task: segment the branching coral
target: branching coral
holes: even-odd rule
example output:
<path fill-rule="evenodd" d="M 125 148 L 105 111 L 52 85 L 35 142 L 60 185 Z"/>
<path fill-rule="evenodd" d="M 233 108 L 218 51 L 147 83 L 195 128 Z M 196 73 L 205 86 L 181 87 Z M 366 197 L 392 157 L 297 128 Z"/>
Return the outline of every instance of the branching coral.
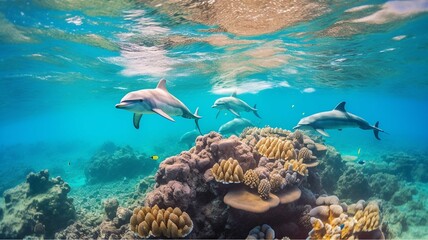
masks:
<path fill-rule="evenodd" d="M 258 151 L 261 154 L 266 157 L 270 159 L 280 159 L 289 160 L 295 158 L 296 158 L 294 150 L 294 146 L 292 145 L 291 141 L 287 140 L 282 140 L 276 137 L 266 137 L 268 138 L 263 138 L 257 143 L 255 147 Z"/>
<path fill-rule="evenodd" d="M 144 237 L 146 238 L 151 236 L 155 237 L 178 238 L 185 237 L 191 232 L 193 227 L 193 223 L 189 216 L 186 212 L 182 212 L 179 208 L 173 208 L 161 209 L 156 205 L 153 207 L 138 207 L 134 209 L 134 213 L 130 219 L 130 226 L 131 230 L 137 233 L 140 237 Z"/>
<path fill-rule="evenodd" d="M 216 180 L 216 181 L 224 183 L 238 183 L 243 181 L 244 180 L 244 176 L 243 171 L 237 160 L 230 158 L 227 160 L 222 160 L 219 165 L 217 162 L 211 169 L 211 171 L 214 176 Z"/>

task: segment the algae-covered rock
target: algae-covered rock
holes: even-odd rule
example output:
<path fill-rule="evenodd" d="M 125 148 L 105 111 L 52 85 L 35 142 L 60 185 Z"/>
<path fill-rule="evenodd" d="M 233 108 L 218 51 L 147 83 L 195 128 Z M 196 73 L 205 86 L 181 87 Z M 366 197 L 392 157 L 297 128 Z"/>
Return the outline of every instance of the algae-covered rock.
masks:
<path fill-rule="evenodd" d="M 360 171 L 354 168 L 348 168 L 342 175 L 339 179 L 337 184 L 337 188 L 335 192 L 340 198 L 350 199 L 355 201 L 359 199 L 370 198 L 371 194 L 369 182 L 364 174 Z"/>
<path fill-rule="evenodd" d="M 399 189 L 399 185 L 398 178 L 395 176 L 391 174 L 381 173 L 376 173 L 378 174 L 371 175 L 369 179 L 369 183 L 371 190 L 375 196 L 385 200 L 390 200 L 394 193 L 398 191 Z"/>
<path fill-rule="evenodd" d="M 133 177 L 137 175 L 148 174 L 157 166 L 156 162 L 144 156 L 138 156 L 130 146 L 119 147 L 110 142 L 106 142 L 91 158 L 85 169 L 85 175 L 88 183 L 94 183 L 110 181 L 124 178 L 125 177 Z"/>
<path fill-rule="evenodd" d="M 28 235 L 44 235 L 51 239 L 56 231 L 67 226 L 71 220 L 75 219 L 75 210 L 72 199 L 66 197 L 70 190 L 70 186 L 59 177 L 49 179 L 49 172 L 45 170 L 38 173 L 30 173 L 27 177 L 27 181 L 11 189 L 5 191 L 3 195 L 5 199 L 4 215 L 0 223 L 0 238 L 22 238 Z"/>

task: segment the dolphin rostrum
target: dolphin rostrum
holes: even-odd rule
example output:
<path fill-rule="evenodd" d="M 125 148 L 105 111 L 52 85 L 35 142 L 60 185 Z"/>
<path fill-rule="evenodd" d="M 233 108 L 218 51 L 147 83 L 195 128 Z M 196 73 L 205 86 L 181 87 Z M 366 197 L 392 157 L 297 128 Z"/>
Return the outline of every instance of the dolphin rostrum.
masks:
<path fill-rule="evenodd" d="M 202 116 L 198 116 L 198 107 L 193 115 L 186 106 L 178 99 L 168 92 L 165 79 L 161 79 L 155 89 L 144 89 L 127 93 L 115 107 L 120 109 L 124 109 L 134 113 L 133 120 L 134 127 L 138 130 L 140 121 L 143 114 L 152 114 L 156 113 L 171 121 L 176 122 L 171 116 L 182 116 L 183 118 L 194 119 L 196 126 L 201 134 L 198 121 Z"/>
<path fill-rule="evenodd" d="M 314 129 L 321 134 L 327 137 L 330 136 L 323 129 L 336 129 L 341 130 L 344 128 L 353 128 L 358 127 L 364 130 L 373 130 L 375 135 L 376 139 L 380 140 L 379 135 L 378 137 L 379 132 L 384 132 L 382 129 L 378 128 L 380 122 L 378 122 L 372 127 L 367 121 L 360 117 L 346 111 L 345 106 L 346 102 L 341 102 L 331 111 L 322 112 L 311 115 L 300 120 L 297 126 L 292 129 Z"/>
<path fill-rule="evenodd" d="M 250 127 L 254 126 L 248 119 L 242 118 L 234 118 L 234 119 L 224 124 L 219 128 L 219 132 L 224 135 L 227 134 L 240 134 L 244 128 L 245 129 L 246 127 Z"/>
<path fill-rule="evenodd" d="M 239 111 L 240 112 L 244 111 L 248 112 L 252 111 L 258 118 L 262 118 L 258 115 L 257 111 L 256 106 L 255 104 L 254 107 L 252 107 L 242 100 L 238 98 L 236 92 L 235 92 L 229 97 L 224 97 L 217 99 L 212 107 L 213 108 L 215 108 L 219 109 L 218 114 L 217 112 L 216 118 L 217 118 L 221 110 L 228 110 L 233 114 L 238 117 L 240 117 Z"/>

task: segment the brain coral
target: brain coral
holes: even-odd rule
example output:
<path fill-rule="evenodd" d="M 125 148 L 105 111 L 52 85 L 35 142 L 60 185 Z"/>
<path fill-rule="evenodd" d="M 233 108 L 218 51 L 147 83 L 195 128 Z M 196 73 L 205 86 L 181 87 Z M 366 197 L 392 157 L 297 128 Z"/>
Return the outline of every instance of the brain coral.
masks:
<path fill-rule="evenodd" d="M 281 140 L 280 138 L 274 137 L 265 137 L 267 138 L 262 138 L 255 146 L 259 153 L 266 157 L 270 159 L 280 159 L 289 160 L 293 158 L 295 158 L 294 148 L 291 141 L 285 140 Z"/>
<path fill-rule="evenodd" d="M 303 176 L 307 176 L 308 174 L 308 170 L 306 165 L 304 164 L 303 163 L 303 159 L 301 159 L 298 161 L 297 161 L 293 159 L 284 163 L 284 169 L 290 171 L 298 172 L 299 174 Z"/>
<path fill-rule="evenodd" d="M 214 164 L 214 165 L 211 170 L 216 180 L 216 181 L 224 183 L 238 183 L 243 181 L 244 177 L 243 171 L 237 160 L 230 158 L 227 160 L 222 160 L 219 165 L 218 163 Z"/>
<path fill-rule="evenodd" d="M 269 198 L 269 194 L 271 189 L 271 186 L 268 180 L 266 179 L 262 179 L 258 187 L 258 192 L 261 198 L 263 199 L 267 199 Z"/>
<path fill-rule="evenodd" d="M 140 237 L 144 237 L 146 238 L 152 236 L 154 237 L 179 238 L 187 236 L 192 230 L 193 226 L 193 223 L 189 216 L 186 212 L 182 212 L 179 208 L 173 208 L 161 209 L 156 205 L 153 207 L 138 207 L 134 209 L 134 213 L 130 219 L 130 226 L 131 230 L 137 233 Z"/>
<path fill-rule="evenodd" d="M 244 177 L 244 184 L 250 187 L 251 188 L 257 188 L 259 184 L 260 180 L 258 175 L 254 170 L 250 169 L 251 170 L 246 171 Z"/>

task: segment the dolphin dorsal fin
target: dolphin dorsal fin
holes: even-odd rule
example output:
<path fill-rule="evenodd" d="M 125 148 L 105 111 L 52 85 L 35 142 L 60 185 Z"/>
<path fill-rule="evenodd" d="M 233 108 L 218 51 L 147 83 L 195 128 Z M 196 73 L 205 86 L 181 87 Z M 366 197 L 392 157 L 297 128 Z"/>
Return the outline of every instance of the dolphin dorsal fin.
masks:
<path fill-rule="evenodd" d="M 346 112 L 345 106 L 346 102 L 342 102 L 338 104 L 334 109 L 334 110 L 343 111 L 341 112 Z"/>
<path fill-rule="evenodd" d="M 161 79 L 158 83 L 157 87 L 155 88 L 161 89 L 168 92 L 167 88 L 166 87 L 166 81 L 165 79 Z"/>
<path fill-rule="evenodd" d="M 231 96 L 232 97 L 237 97 L 237 93 L 238 92 L 234 91 Z"/>

